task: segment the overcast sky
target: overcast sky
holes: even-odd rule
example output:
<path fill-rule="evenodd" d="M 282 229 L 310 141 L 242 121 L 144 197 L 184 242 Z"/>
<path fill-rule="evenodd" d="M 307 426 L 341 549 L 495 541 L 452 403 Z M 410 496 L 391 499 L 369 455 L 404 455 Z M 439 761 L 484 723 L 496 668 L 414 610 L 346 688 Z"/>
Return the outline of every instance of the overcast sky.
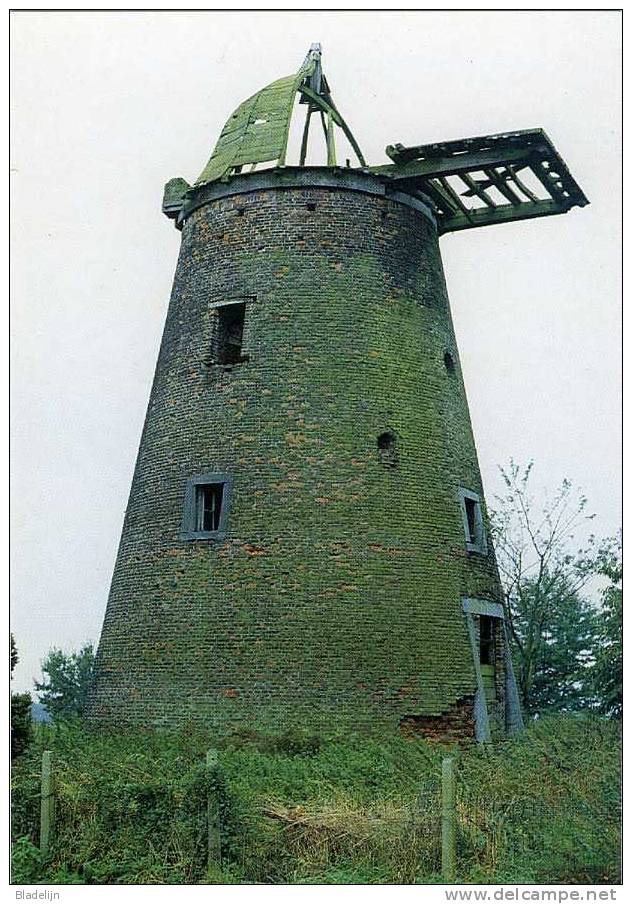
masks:
<path fill-rule="evenodd" d="M 497 465 L 534 458 L 536 481 L 552 490 L 566 475 L 585 491 L 596 517 L 592 527 L 599 535 L 613 534 L 620 525 L 620 23 L 618 12 L 326 13 L 62 13 L 12 14 L 13 532 L 12 622 L 20 656 L 14 688 L 29 689 L 50 646 L 72 649 L 98 640 L 181 237 L 160 211 L 164 183 L 173 176 L 197 179 L 232 108 L 265 84 L 296 71 L 313 41 L 323 44 L 323 66 L 335 99 L 371 165 L 388 162 L 383 150 L 388 143 L 418 144 L 534 127 L 544 127 L 592 204 L 562 216 L 472 230 L 443 237 L 441 248 L 488 504 L 500 489 Z"/>

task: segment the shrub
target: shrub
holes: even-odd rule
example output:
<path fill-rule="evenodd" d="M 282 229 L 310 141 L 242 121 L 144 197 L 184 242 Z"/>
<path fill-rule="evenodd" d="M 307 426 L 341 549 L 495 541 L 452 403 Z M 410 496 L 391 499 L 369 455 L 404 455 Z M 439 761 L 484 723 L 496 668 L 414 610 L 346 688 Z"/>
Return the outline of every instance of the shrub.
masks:
<path fill-rule="evenodd" d="M 430 883 L 440 881 L 440 773 L 445 747 L 396 737 L 321 737 L 313 744 L 307 736 L 242 733 L 218 740 L 199 730 L 161 734 L 150 731 L 90 731 L 78 722 L 41 727 L 32 746 L 14 763 L 13 831 L 16 843 L 14 871 L 48 882 L 79 882 L 100 884 L 365 883 Z M 557 717 L 538 721 L 521 735 L 498 745 L 452 749 L 458 764 L 459 881 L 491 883 L 617 882 L 619 873 L 619 725 L 600 718 Z M 47 864 L 37 860 L 40 759 L 42 749 L 52 749 L 57 791 L 57 826 Z M 219 798 L 222 863 L 207 866 L 206 807 L 209 791 Z M 205 752 L 211 746 L 219 748 L 219 766 L 210 770 L 205 767 Z"/>
<path fill-rule="evenodd" d="M 29 694 L 15 694 L 11 693 L 11 756 L 12 760 L 19 755 L 24 752 L 31 740 L 32 735 L 31 698 Z M 19 660 L 16 644 L 12 633 L 10 633 L 10 676 L 12 681 L 15 667 Z"/>
<path fill-rule="evenodd" d="M 26 749 L 31 741 L 32 737 L 31 698 L 29 694 L 11 694 L 11 758 L 13 759 L 23 753 Z"/>
<path fill-rule="evenodd" d="M 11 868 L 11 880 L 13 884 L 32 884 L 41 881 L 43 870 L 43 860 L 39 850 L 28 837 L 22 836 L 16 839 L 12 845 Z"/>

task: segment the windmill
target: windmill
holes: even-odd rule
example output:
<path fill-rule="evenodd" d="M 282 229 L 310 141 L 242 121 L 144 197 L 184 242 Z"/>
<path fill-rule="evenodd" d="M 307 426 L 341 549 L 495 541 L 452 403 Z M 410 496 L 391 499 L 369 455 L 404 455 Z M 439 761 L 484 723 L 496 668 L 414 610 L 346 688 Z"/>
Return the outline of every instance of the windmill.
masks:
<path fill-rule="evenodd" d="M 544 132 L 538 129 L 410 147 L 388 145 L 388 165 L 370 166 L 334 102 L 315 43 L 297 73 L 265 86 L 231 114 L 200 177 L 191 185 L 181 177 L 166 183 L 162 209 L 182 233 L 182 244 L 100 643 L 89 707 L 90 718 L 161 726 L 195 722 L 221 731 L 243 724 L 269 729 L 302 726 L 416 732 L 433 737 L 489 737 L 522 728 L 500 582 L 489 537 L 483 491 L 437 240 L 446 232 L 565 212 L 588 202 Z M 287 160 L 292 115 L 302 106 L 305 116 L 297 163 Z M 320 123 L 327 164 L 307 166 L 308 143 Z M 357 159 L 338 166 L 336 138 L 343 133 Z"/>

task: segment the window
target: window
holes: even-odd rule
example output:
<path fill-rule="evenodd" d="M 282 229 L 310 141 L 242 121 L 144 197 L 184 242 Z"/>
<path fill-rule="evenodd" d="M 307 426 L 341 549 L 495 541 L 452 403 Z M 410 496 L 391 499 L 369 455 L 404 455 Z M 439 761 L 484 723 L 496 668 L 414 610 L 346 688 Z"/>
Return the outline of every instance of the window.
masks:
<path fill-rule="evenodd" d="M 484 555 L 487 553 L 487 544 L 483 522 L 480 498 L 477 494 L 466 489 L 459 488 L 459 496 L 467 551 Z"/>
<path fill-rule="evenodd" d="M 482 689 L 488 704 L 493 704 L 496 699 L 496 676 L 494 642 L 494 622 L 492 618 L 482 614 L 479 618 L 479 655 Z"/>
<path fill-rule="evenodd" d="M 490 666 L 494 666 L 494 626 L 493 619 L 489 616 L 485 615 L 481 615 L 479 625 L 480 661 L 480 665 Z"/>
<path fill-rule="evenodd" d="M 213 327 L 213 333 L 211 353 L 209 363 L 222 364 L 234 364 L 244 362 L 249 360 L 248 356 L 243 354 L 243 339 L 246 309 L 246 301 L 236 301 L 215 304 L 215 321 Z"/>
<path fill-rule="evenodd" d="M 181 539 L 222 539 L 226 534 L 228 513 L 232 488 L 232 478 L 225 474 L 215 474 L 198 475 L 189 479 L 186 486 Z"/>
<path fill-rule="evenodd" d="M 445 351 L 443 358 L 445 367 L 448 374 L 452 375 L 455 371 L 455 365 L 453 356 L 451 355 L 449 351 Z"/>
<path fill-rule="evenodd" d="M 216 483 L 214 484 L 202 484 L 196 486 L 195 508 L 196 522 L 196 531 L 217 531 L 219 528 L 220 517 L 224 487 L 223 483 Z"/>
<path fill-rule="evenodd" d="M 396 447 L 396 435 L 390 430 L 380 434 L 377 438 L 377 447 L 381 462 L 385 467 L 396 467 L 398 462 Z"/>
<path fill-rule="evenodd" d="M 472 543 L 476 542 L 477 522 L 476 516 L 478 503 L 473 499 L 469 497 L 465 497 L 464 502 L 466 514 L 467 536 L 468 542 Z"/>

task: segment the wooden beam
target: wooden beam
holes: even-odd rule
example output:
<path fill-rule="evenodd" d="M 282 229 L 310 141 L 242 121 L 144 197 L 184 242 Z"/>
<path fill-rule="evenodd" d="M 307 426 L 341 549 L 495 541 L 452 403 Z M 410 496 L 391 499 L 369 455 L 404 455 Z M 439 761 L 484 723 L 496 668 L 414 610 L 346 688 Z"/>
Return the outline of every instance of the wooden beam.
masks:
<path fill-rule="evenodd" d="M 502 176 L 490 167 L 489 169 L 485 169 L 485 173 L 490 181 L 507 200 L 509 200 L 511 204 L 518 205 L 522 203 L 522 200 L 515 194 Z"/>
<path fill-rule="evenodd" d="M 450 884 L 456 882 L 456 853 L 457 831 L 456 796 L 456 780 L 454 766 L 454 759 L 450 757 L 445 757 L 442 762 L 442 876 L 445 883 Z"/>
<path fill-rule="evenodd" d="M 470 220 L 470 209 L 464 204 L 456 191 L 452 188 L 444 177 L 438 177 L 439 181 L 445 192 L 449 194 L 457 206 L 466 217 Z"/>
<path fill-rule="evenodd" d="M 403 165 L 389 164 L 377 167 L 371 167 L 371 171 L 379 174 L 392 176 L 397 181 L 417 178 L 426 175 L 437 175 L 448 176 L 512 164 L 521 164 L 528 165 L 530 161 L 530 154 L 533 149 L 526 150 L 521 148 L 500 150 L 495 148 L 488 150 L 462 154 L 457 156 L 437 157 L 416 161 Z M 539 149 L 546 152 L 546 148 L 543 146 Z"/>
<path fill-rule="evenodd" d="M 314 102 L 313 103 L 326 113 L 331 113 L 332 118 L 337 125 L 342 129 L 353 149 L 362 167 L 366 167 L 366 162 L 362 153 L 351 131 L 333 103 L 327 102 L 322 96 L 317 94 L 306 86 L 302 85 L 298 90 Z"/>
<path fill-rule="evenodd" d="M 336 154 L 334 130 L 334 122 L 331 113 L 327 113 L 326 139 L 327 149 L 327 165 L 335 167 L 336 165 Z"/>
<path fill-rule="evenodd" d="M 563 194 L 564 190 L 559 188 L 555 183 L 557 181 L 550 177 L 549 173 L 542 165 L 541 160 L 531 160 L 531 166 L 533 171 L 545 189 L 547 191 L 562 204 L 569 200 Z"/>
<path fill-rule="evenodd" d="M 342 127 L 342 119 L 335 109 L 322 97 L 305 85 L 302 85 L 298 90 L 308 98 L 316 106 L 324 112 L 332 112 L 334 120 L 338 126 Z"/>
<path fill-rule="evenodd" d="M 485 202 L 489 207 L 494 208 L 497 206 L 483 188 L 477 184 L 473 178 L 467 173 L 460 173 L 459 177 L 469 189 L 468 195 L 475 195 Z"/>
<path fill-rule="evenodd" d="M 313 110 L 311 103 L 307 103 L 306 116 L 303 132 L 300 153 L 299 165 L 302 166 L 305 164 L 307 150 L 309 129 L 310 125 L 310 120 Z"/>
<path fill-rule="evenodd" d="M 440 206 L 443 210 L 451 211 L 456 214 L 459 209 L 459 207 L 455 200 L 451 188 L 449 193 L 444 189 L 442 185 L 428 180 L 424 185 L 423 190 L 428 192 L 434 202 Z"/>
<path fill-rule="evenodd" d="M 517 167 L 507 165 L 507 169 L 510 174 L 513 181 L 518 187 L 531 201 L 536 203 L 540 200 L 523 182 L 517 175 Z"/>
<path fill-rule="evenodd" d="M 49 853 L 51 835 L 53 830 L 54 814 L 54 793 L 52 763 L 52 755 L 50 750 L 44 750 L 42 754 L 41 773 L 40 818 L 40 852 L 45 859 Z"/>
<path fill-rule="evenodd" d="M 323 131 L 323 134 L 325 138 L 326 141 L 327 139 L 327 126 L 325 117 L 325 113 L 321 110 L 320 109 L 319 114 L 320 120 Z"/>
<path fill-rule="evenodd" d="M 557 200 L 548 199 L 543 201 L 521 203 L 518 207 L 508 205 L 494 208 L 474 209 L 469 212 L 469 219 L 460 212 L 452 216 L 439 218 L 439 229 L 441 234 L 476 227 L 564 213 L 569 209 L 568 205 L 561 206 Z"/>
<path fill-rule="evenodd" d="M 460 139 L 408 147 L 399 144 L 387 146 L 386 153 L 396 163 L 403 164 L 418 158 L 442 157 L 462 153 L 468 153 L 492 147 L 497 149 L 512 148 L 518 145 L 524 149 L 543 142 L 553 147 L 545 131 L 539 128 Z"/>

